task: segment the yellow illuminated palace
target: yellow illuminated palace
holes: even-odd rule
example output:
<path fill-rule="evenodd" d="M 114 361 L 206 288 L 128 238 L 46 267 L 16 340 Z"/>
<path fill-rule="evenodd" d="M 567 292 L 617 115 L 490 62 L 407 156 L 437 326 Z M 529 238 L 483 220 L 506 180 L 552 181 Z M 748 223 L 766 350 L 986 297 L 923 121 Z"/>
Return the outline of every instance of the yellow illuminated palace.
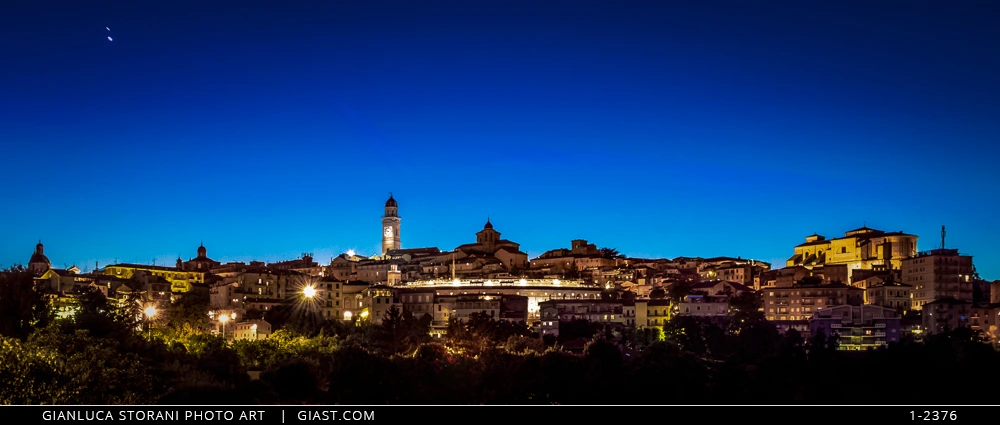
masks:
<path fill-rule="evenodd" d="M 850 269 L 871 269 L 875 266 L 886 266 L 891 265 L 893 269 L 900 269 L 903 260 L 915 256 L 917 252 L 917 236 L 900 232 L 886 232 L 865 227 L 846 232 L 843 237 L 828 240 L 823 236 L 816 234 L 807 237 L 805 242 L 794 248 L 794 255 L 785 262 L 787 267 L 800 266 L 810 268 L 826 265 L 845 265 Z"/>
<path fill-rule="evenodd" d="M 207 257 L 207 250 L 202 243 L 197 250 L 197 256 L 185 262 L 178 258 L 176 267 L 134 264 L 117 264 L 106 266 L 104 270 L 104 274 L 126 279 L 130 279 L 138 271 L 146 272 L 151 275 L 161 277 L 171 283 L 171 292 L 189 292 L 194 284 L 205 284 L 205 277 L 212 267 L 216 267 L 219 263 Z"/>

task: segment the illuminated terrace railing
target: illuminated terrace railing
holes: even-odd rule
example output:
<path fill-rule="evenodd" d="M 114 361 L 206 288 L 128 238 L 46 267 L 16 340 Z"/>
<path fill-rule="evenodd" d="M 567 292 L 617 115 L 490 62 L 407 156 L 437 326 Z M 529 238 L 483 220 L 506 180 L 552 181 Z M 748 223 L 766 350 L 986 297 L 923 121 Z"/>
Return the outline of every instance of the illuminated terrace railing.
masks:
<path fill-rule="evenodd" d="M 415 281 L 399 285 L 403 287 L 474 287 L 478 288 L 503 287 L 515 288 L 516 287 L 549 287 L 554 289 L 561 288 L 599 288 L 596 285 L 586 284 L 581 281 L 577 280 L 543 279 L 507 279 L 439 279 Z"/>

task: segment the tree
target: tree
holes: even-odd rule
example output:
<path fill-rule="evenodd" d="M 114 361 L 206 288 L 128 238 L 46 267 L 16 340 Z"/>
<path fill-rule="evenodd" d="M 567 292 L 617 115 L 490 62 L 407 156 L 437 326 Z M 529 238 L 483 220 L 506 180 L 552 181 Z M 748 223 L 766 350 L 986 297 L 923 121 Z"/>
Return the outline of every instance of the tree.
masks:
<path fill-rule="evenodd" d="M 403 318 L 399 306 L 394 303 L 385 313 L 380 326 L 386 343 L 387 343 L 390 353 L 397 353 L 401 350 L 405 333 L 403 326 Z"/>
<path fill-rule="evenodd" d="M 113 340 L 92 337 L 83 332 L 64 334 L 56 327 L 49 327 L 39 331 L 23 342 L 15 338 L 0 337 L 0 377 L 0 404 L 32 405 L 45 404 L 84 405 L 135 405 L 150 404 L 155 396 L 152 378 L 143 360 L 133 353 L 124 352 L 116 346 Z"/>
<path fill-rule="evenodd" d="M 76 328 L 89 331 L 91 335 L 98 337 L 104 337 L 117 332 L 131 334 L 135 321 L 119 316 L 120 311 L 113 307 L 109 301 L 99 289 L 93 286 L 82 286 L 74 290 L 79 309 L 73 319 Z"/>
<path fill-rule="evenodd" d="M 836 333 L 832 334 L 828 336 L 823 330 L 818 330 L 809 340 L 807 348 L 810 358 L 816 357 L 819 358 L 825 354 L 837 350 L 839 345 L 838 337 Z"/>
<path fill-rule="evenodd" d="M 621 255 L 616 248 L 610 248 L 604 247 L 606 248 L 600 248 L 600 254 L 603 258 L 610 259 L 624 258 L 625 257 L 622 253 Z"/>
<path fill-rule="evenodd" d="M 41 292 L 35 287 L 33 274 L 22 266 L 17 265 L 0 272 L 0 335 L 24 339 L 29 335 L 34 327 L 43 327 L 48 323 L 50 316 L 48 306 Z"/>
<path fill-rule="evenodd" d="M 685 282 L 675 282 L 668 287 L 668 295 L 671 300 L 675 302 L 679 302 L 684 299 L 689 295 L 695 292 L 693 283 Z"/>
<path fill-rule="evenodd" d="M 619 294 L 620 298 L 623 302 L 630 303 L 634 303 L 637 297 L 637 293 L 630 291 L 624 291 Z"/>
<path fill-rule="evenodd" d="M 315 403 L 325 397 L 327 386 L 320 367 L 315 360 L 307 358 L 296 358 L 265 372 L 261 377 L 277 394 L 281 403 Z"/>
<path fill-rule="evenodd" d="M 188 292 L 176 299 L 164 313 L 164 321 L 169 330 L 173 332 L 179 338 L 185 338 L 193 335 L 206 333 L 211 327 L 211 320 L 208 315 L 210 308 L 209 298 L 203 294 L 196 292 Z"/>
<path fill-rule="evenodd" d="M 580 272 L 577 265 L 575 261 L 571 261 L 569 266 L 565 274 L 564 273 L 565 278 L 570 279 L 580 279 Z"/>
<path fill-rule="evenodd" d="M 411 312 L 405 312 L 403 316 L 402 326 L 403 330 L 405 348 L 409 350 L 426 343 L 430 342 L 431 338 L 429 332 L 433 319 L 431 315 L 427 313 L 418 318 L 414 318 Z"/>
<path fill-rule="evenodd" d="M 286 324 L 291 318 L 292 309 L 287 305 L 277 305 L 266 311 L 263 316 L 263 319 L 272 325 L 272 329 L 276 330 L 284 328 Z"/>
<path fill-rule="evenodd" d="M 761 309 L 763 303 L 759 292 L 745 292 L 734 296 L 730 297 L 730 315 L 731 319 L 730 330 L 733 334 L 739 334 L 741 330 L 765 322 L 765 316 Z"/>
<path fill-rule="evenodd" d="M 820 285 L 824 283 L 823 278 L 818 276 L 806 276 L 796 282 L 796 285 L 805 286 L 815 286 Z"/>
<path fill-rule="evenodd" d="M 542 338 L 537 338 L 526 336 L 511 335 L 506 341 L 503 348 L 509 353 L 516 354 L 521 354 L 533 352 L 539 354 L 544 352 L 546 348 L 546 344 Z"/>
<path fill-rule="evenodd" d="M 607 289 L 601 292 L 601 298 L 606 301 L 613 300 L 617 300 L 621 298 L 620 293 L 613 288 Z"/>
<path fill-rule="evenodd" d="M 585 319 L 577 319 L 567 322 L 559 322 L 559 340 L 564 342 L 582 338 L 591 339 L 601 331 L 602 327 L 600 323 L 591 322 Z"/>
<path fill-rule="evenodd" d="M 650 299 L 654 300 L 658 300 L 666 298 L 667 294 L 666 290 L 662 288 L 656 288 L 652 290 L 651 289 L 649 296 Z"/>

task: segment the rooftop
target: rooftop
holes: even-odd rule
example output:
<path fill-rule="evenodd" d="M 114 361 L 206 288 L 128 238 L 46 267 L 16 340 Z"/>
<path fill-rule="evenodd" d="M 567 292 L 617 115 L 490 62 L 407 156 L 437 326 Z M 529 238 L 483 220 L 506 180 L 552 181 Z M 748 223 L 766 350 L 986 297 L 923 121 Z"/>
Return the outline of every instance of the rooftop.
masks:
<path fill-rule="evenodd" d="M 927 251 L 918 252 L 916 257 L 937 256 L 970 256 L 966 255 L 960 254 L 958 249 L 942 249 L 940 248 Z"/>

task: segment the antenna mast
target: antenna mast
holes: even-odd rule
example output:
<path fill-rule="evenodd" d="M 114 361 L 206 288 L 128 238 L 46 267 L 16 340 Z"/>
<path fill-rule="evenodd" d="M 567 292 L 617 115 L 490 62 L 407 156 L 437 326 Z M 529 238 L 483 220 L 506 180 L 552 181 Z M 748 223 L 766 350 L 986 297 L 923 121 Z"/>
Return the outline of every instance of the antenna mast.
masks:
<path fill-rule="evenodd" d="M 941 232 L 941 249 L 945 249 L 945 240 L 946 232 L 945 227 L 946 226 L 942 225 Z"/>

